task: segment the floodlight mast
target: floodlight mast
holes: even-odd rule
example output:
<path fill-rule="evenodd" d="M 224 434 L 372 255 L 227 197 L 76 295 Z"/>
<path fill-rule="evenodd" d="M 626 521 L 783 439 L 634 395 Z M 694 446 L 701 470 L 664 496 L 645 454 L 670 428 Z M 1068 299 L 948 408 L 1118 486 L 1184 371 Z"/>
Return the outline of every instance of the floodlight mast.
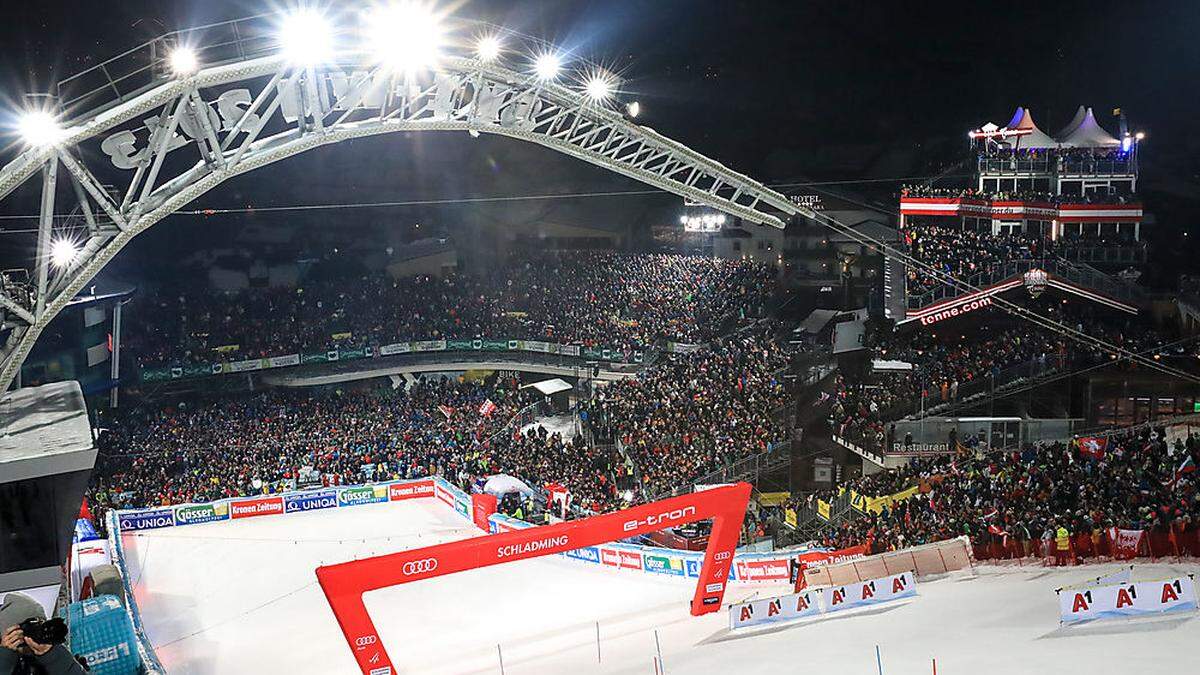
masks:
<path fill-rule="evenodd" d="M 351 139 L 397 132 L 444 131 L 494 134 L 535 143 L 751 222 L 781 227 L 796 208 L 783 195 L 679 143 L 631 121 L 639 106 L 618 102 L 617 80 L 603 69 L 541 42 L 501 28 L 459 21 L 442 31 L 442 17 L 424 17 L 424 26 L 438 28 L 403 50 L 381 53 L 360 47 L 371 42 L 338 30 L 332 16 L 311 9 L 284 16 L 268 15 L 165 35 L 66 81 L 68 120 L 50 109 L 30 108 L 16 126 L 25 150 L 0 170 L 0 201 L 38 174 L 43 180 L 36 255 L 29 264 L 35 284 L 30 299 L 0 294 L 6 332 L 0 335 L 0 392 L 9 387 L 39 334 L 96 273 L 136 236 L 225 181 L 305 151 Z M 71 183 L 79 208 L 89 217 L 88 228 L 71 241 L 72 254 L 56 227 L 55 192 L 59 177 Z M 70 88 L 86 80 L 82 75 L 105 78 L 105 85 L 75 96 Z M 451 33 L 480 36 L 459 48 L 443 38 Z M 135 88 L 133 76 L 110 77 L 125 64 L 145 80 Z M 367 24 L 354 29 L 368 35 Z"/>

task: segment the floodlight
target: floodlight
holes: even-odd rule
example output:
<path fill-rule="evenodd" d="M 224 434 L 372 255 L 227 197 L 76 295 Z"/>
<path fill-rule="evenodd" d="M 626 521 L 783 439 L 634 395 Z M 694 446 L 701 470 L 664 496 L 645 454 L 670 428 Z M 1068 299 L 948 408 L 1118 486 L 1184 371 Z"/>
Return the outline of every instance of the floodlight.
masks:
<path fill-rule="evenodd" d="M 680 217 L 680 223 L 684 225 L 688 224 L 689 220 L 688 216 L 684 215 Z"/>
<path fill-rule="evenodd" d="M 333 36 L 331 28 L 323 15 L 313 9 L 303 9 L 295 12 L 284 19 L 280 33 L 280 45 L 283 53 L 290 62 L 300 65 L 313 65 L 330 60 L 333 54 Z"/>
<path fill-rule="evenodd" d="M 63 131 L 54 116 L 47 111 L 36 110 L 27 112 L 21 116 L 18 125 L 19 132 L 26 143 L 33 147 L 42 148 L 56 144 L 63 137 Z"/>
<path fill-rule="evenodd" d="M 75 258 L 78 252 L 74 242 L 66 238 L 56 239 L 51 245 L 50 256 L 50 261 L 53 266 L 61 268 L 70 264 Z"/>
<path fill-rule="evenodd" d="M 612 96 L 614 87 L 611 79 L 601 74 L 597 74 L 590 78 L 585 85 L 585 89 L 586 93 L 591 100 L 595 102 L 601 102 L 606 100 Z"/>
<path fill-rule="evenodd" d="M 640 102 L 634 101 L 627 105 L 626 109 L 628 114 L 631 118 L 635 118 L 639 115 L 640 111 Z"/>
<path fill-rule="evenodd" d="M 476 46 L 476 54 L 479 59 L 484 62 L 489 62 L 494 60 L 499 57 L 501 50 L 501 44 L 498 38 L 493 35 L 481 37 Z"/>
<path fill-rule="evenodd" d="M 176 48 L 170 53 L 169 60 L 170 67 L 175 75 L 180 76 L 190 75 L 198 70 L 199 66 L 198 58 L 194 50 L 188 47 L 182 46 Z"/>
<path fill-rule="evenodd" d="M 553 79 L 557 76 L 561 68 L 561 60 L 559 56 L 551 52 L 547 52 L 537 56 L 534 65 L 534 71 L 538 79 L 545 81 Z"/>
<path fill-rule="evenodd" d="M 1145 133 L 1141 131 L 1140 131 L 1135 134 L 1135 139 L 1139 141 L 1144 139 L 1145 137 Z"/>
<path fill-rule="evenodd" d="M 379 8 L 367 16 L 367 35 L 370 48 L 380 63 L 389 68 L 399 72 L 411 73 L 433 67 L 439 58 L 444 39 L 444 31 L 437 16 L 428 8 L 416 2 L 402 2 Z"/>

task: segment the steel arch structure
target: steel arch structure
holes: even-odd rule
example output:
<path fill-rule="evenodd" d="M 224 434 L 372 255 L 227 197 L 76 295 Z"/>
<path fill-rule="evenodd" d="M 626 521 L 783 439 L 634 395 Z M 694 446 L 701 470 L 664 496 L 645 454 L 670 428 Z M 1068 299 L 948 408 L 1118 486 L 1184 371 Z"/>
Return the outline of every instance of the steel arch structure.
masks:
<path fill-rule="evenodd" d="M 68 102 L 91 109 L 73 117 L 53 146 L 28 149 L 0 170 L 0 205 L 20 185 L 41 178 L 41 195 L 35 259 L 21 279 L 6 274 L 0 293 L 0 315 L 6 335 L 0 354 L 0 392 L 9 388 L 36 339 L 49 323 L 123 247 L 136 236 L 230 178 L 327 144 L 395 132 L 446 131 L 494 134 L 535 143 L 752 222 L 780 227 L 798 208 L 780 193 L 644 126 L 637 125 L 608 106 L 562 84 L 541 80 L 500 63 L 458 56 L 444 57 L 435 71 L 424 76 L 398 75 L 372 62 L 369 54 L 350 51 L 321 66 L 296 66 L 264 45 L 261 34 L 228 42 L 220 60 L 184 77 L 167 74 L 164 38 L 150 43 L 150 63 L 136 69 L 150 81 L 130 92 L 127 79 L 106 76 L 107 83 Z M 68 262 L 52 265 L 49 254 L 65 228 L 78 240 L 79 250 Z M 73 205 L 65 221 L 55 208 L 65 200 Z M 252 34 L 231 21 L 235 34 Z M 117 185 L 102 179 L 116 174 Z"/>

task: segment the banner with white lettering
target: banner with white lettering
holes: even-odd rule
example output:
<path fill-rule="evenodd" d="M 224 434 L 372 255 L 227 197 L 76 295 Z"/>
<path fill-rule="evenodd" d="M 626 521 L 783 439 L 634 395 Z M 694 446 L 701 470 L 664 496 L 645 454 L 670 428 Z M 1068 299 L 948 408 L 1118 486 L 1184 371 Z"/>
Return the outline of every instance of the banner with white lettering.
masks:
<path fill-rule="evenodd" d="M 729 606 L 730 628 L 735 629 L 783 621 L 820 614 L 820 609 L 814 591 L 806 591 L 774 598 L 766 598 Z"/>
<path fill-rule="evenodd" d="M 1172 611 L 1193 610 L 1197 609 L 1197 602 L 1193 576 L 1186 576 L 1153 581 L 1144 581 L 1059 591 L 1060 622 L 1071 623 L 1094 619 L 1146 615 Z"/>
<path fill-rule="evenodd" d="M 825 588 L 822 592 L 824 612 L 833 612 L 860 606 L 876 604 L 916 595 L 916 583 L 912 573 L 905 573 L 838 586 Z"/>

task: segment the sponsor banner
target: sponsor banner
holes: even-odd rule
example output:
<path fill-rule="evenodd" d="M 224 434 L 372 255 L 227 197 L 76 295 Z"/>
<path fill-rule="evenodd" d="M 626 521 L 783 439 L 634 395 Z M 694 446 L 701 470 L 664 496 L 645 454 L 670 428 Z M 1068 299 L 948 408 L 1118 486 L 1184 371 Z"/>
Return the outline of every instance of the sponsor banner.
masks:
<path fill-rule="evenodd" d="M 570 356 L 574 356 L 578 357 L 580 354 L 580 347 L 577 345 L 559 345 L 559 353 Z"/>
<path fill-rule="evenodd" d="M 284 512 L 289 513 L 331 508 L 336 508 L 338 504 L 338 496 L 336 490 L 327 489 L 306 493 L 284 495 Z"/>
<path fill-rule="evenodd" d="M 194 505 L 184 505 L 176 507 L 175 512 L 176 525 L 185 525 L 224 520 L 229 518 L 228 504 L 223 502 Z"/>
<path fill-rule="evenodd" d="M 563 556 L 595 564 L 600 564 L 600 548 L 591 546 L 564 552 Z"/>
<path fill-rule="evenodd" d="M 800 554 L 797 558 L 810 566 L 826 564 L 834 564 L 865 557 L 869 548 L 865 545 L 856 546 L 832 551 L 811 551 Z"/>
<path fill-rule="evenodd" d="M 150 510 L 134 512 L 119 513 L 119 525 L 121 530 L 141 530 L 175 526 L 175 514 L 172 508 Z"/>
<path fill-rule="evenodd" d="M 617 550 L 609 548 L 601 548 L 600 551 L 602 564 L 615 567 L 620 567 L 620 552 Z"/>
<path fill-rule="evenodd" d="M 339 506 L 349 506 L 389 501 L 389 493 L 386 485 L 375 485 L 373 486 L 367 486 L 338 489 L 338 500 Z"/>
<path fill-rule="evenodd" d="M 729 606 L 730 629 L 743 628 L 817 615 L 821 613 L 816 594 L 812 590 L 779 597 L 762 599 Z"/>
<path fill-rule="evenodd" d="M 788 581 L 790 577 L 789 570 L 789 561 L 785 559 L 747 560 L 734 560 L 734 567 L 736 574 L 736 579 L 744 581 L 767 582 Z"/>
<path fill-rule="evenodd" d="M 412 351 L 410 343 L 405 342 L 382 345 L 379 349 L 379 353 L 385 356 L 408 353 Z"/>
<path fill-rule="evenodd" d="M 509 341 L 505 340 L 492 340 L 484 339 L 481 346 L 483 350 L 494 351 L 507 351 L 509 348 Z"/>
<path fill-rule="evenodd" d="M 915 577 L 909 572 L 899 574 L 844 585 L 825 588 L 822 592 L 822 604 L 825 612 L 834 612 L 860 606 L 871 605 L 917 595 Z"/>
<path fill-rule="evenodd" d="M 444 503 L 448 506 L 453 507 L 454 505 L 454 498 L 446 488 L 438 481 L 435 485 L 435 497 Z"/>
<path fill-rule="evenodd" d="M 551 345 L 544 341 L 533 341 L 527 340 L 523 342 L 523 349 L 527 351 L 542 353 L 546 353 L 550 351 Z"/>
<path fill-rule="evenodd" d="M 817 513 L 820 518 L 826 521 L 830 520 L 830 505 L 828 502 L 818 499 L 817 502 Z"/>
<path fill-rule="evenodd" d="M 303 364 L 320 363 L 327 362 L 328 358 L 326 353 L 314 353 L 312 354 L 305 354 L 301 356 L 301 361 Z"/>
<path fill-rule="evenodd" d="M 1190 575 L 1154 581 L 1145 581 L 1060 591 L 1058 595 L 1060 610 L 1060 619 L 1064 624 L 1093 619 L 1146 615 L 1175 611 L 1193 610 L 1198 607 L 1193 579 Z"/>
<path fill-rule="evenodd" d="M 300 364 L 300 354 L 292 354 L 288 355 L 265 358 L 267 368 L 282 367 L 298 365 Z"/>
<path fill-rule="evenodd" d="M 640 552 L 624 550 L 619 550 L 619 567 L 623 569 L 632 569 L 643 570 L 642 555 Z"/>
<path fill-rule="evenodd" d="M 434 484 L 432 480 L 407 483 L 396 483 L 388 486 L 388 492 L 389 500 L 394 501 L 425 497 L 430 497 L 434 495 Z"/>
<path fill-rule="evenodd" d="M 450 351 L 459 350 L 466 350 L 477 349 L 471 340 L 447 340 L 445 343 L 445 349 Z"/>
<path fill-rule="evenodd" d="M 252 359 L 248 360 L 238 361 L 225 364 L 226 371 L 232 373 L 256 371 L 267 367 L 264 359 Z"/>
<path fill-rule="evenodd" d="M 411 351 L 415 352 L 444 351 L 447 347 L 447 342 L 444 340 L 433 340 L 431 341 L 415 341 L 410 343 Z"/>
<path fill-rule="evenodd" d="M 679 557 L 669 556 L 653 555 L 648 553 L 643 556 L 643 563 L 645 571 L 653 573 L 677 576 L 684 576 L 685 572 L 683 562 Z"/>
<path fill-rule="evenodd" d="M 230 517 L 234 519 L 267 515 L 273 515 L 283 513 L 283 496 L 271 496 L 267 497 L 237 500 L 229 502 Z"/>
<path fill-rule="evenodd" d="M 469 519 L 472 518 L 471 512 L 472 510 L 468 499 L 460 498 L 456 497 L 454 501 L 454 509 L 462 516 Z"/>

